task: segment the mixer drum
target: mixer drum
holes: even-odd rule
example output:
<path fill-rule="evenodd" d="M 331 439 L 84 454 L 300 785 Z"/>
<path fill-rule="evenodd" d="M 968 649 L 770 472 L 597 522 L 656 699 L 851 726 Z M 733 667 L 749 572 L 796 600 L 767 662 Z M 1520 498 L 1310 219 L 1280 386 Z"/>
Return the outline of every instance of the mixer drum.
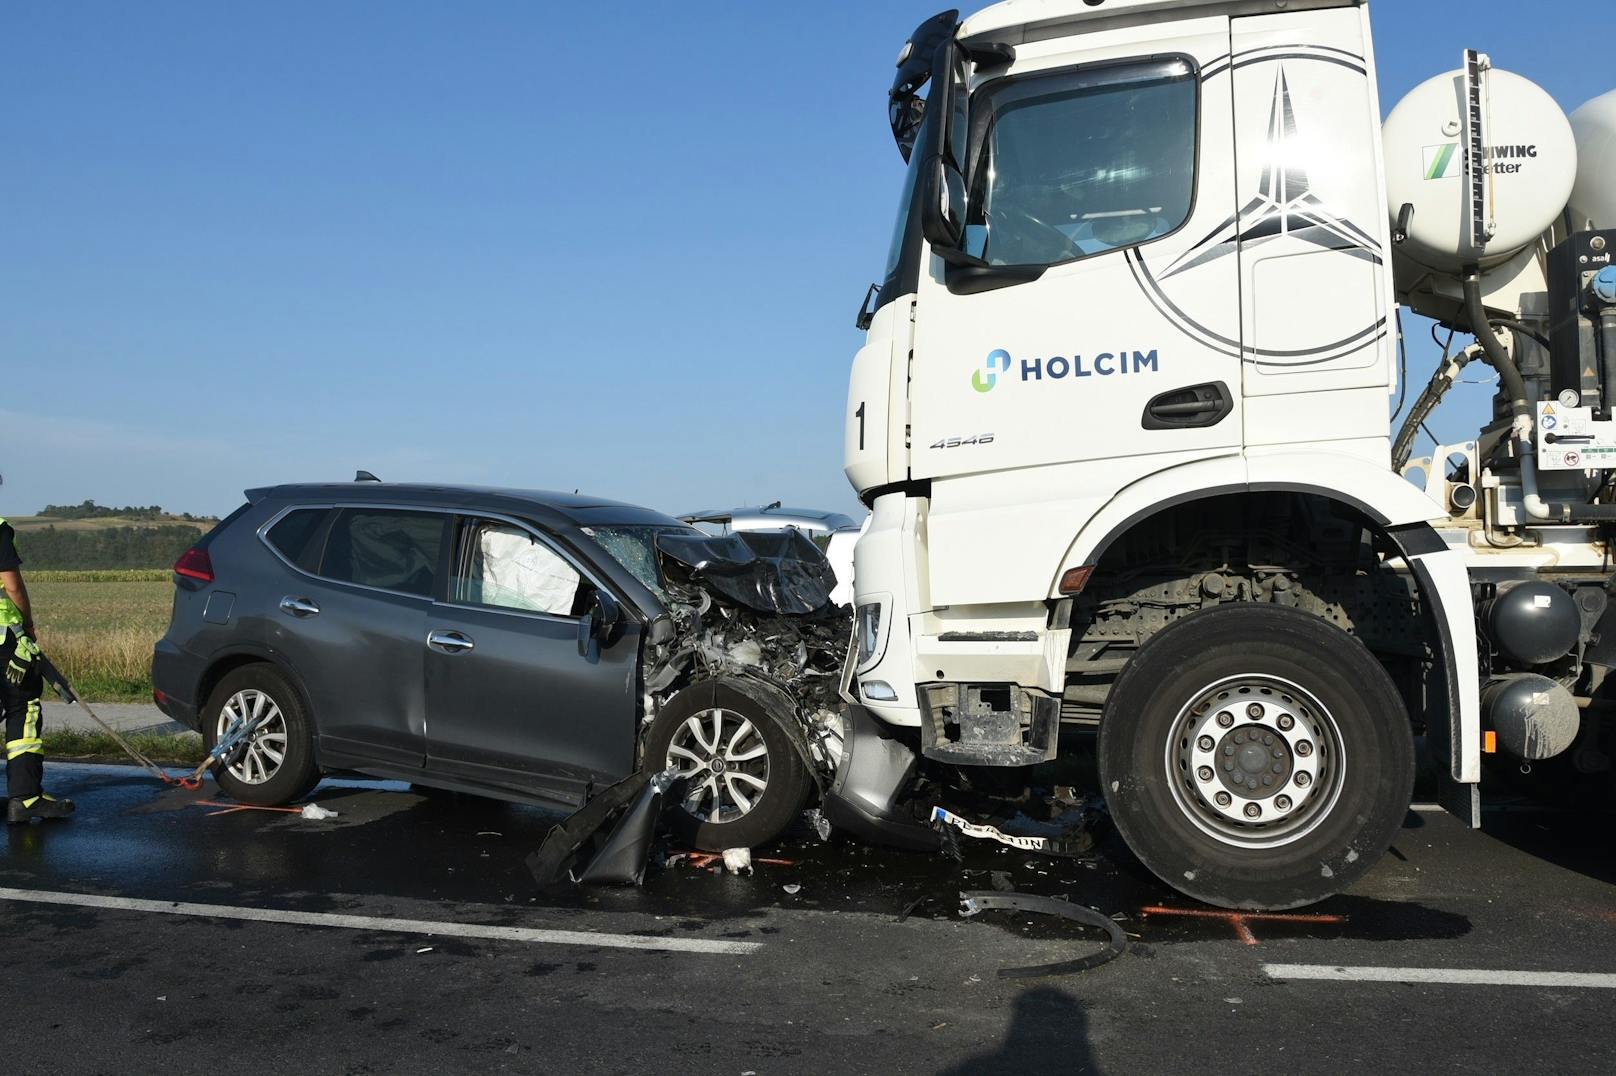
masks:
<path fill-rule="evenodd" d="M 1501 264 L 1541 237 L 1561 217 L 1577 175 L 1577 145 L 1565 113 L 1543 89 L 1516 74 L 1494 69 L 1487 74 L 1486 155 L 1494 234 L 1482 250 L 1471 245 L 1468 225 L 1470 205 L 1465 177 L 1465 137 L 1461 121 L 1465 93 L 1463 72 L 1455 71 L 1426 81 L 1404 98 L 1385 121 L 1384 132 L 1389 208 L 1395 222 L 1406 203 L 1414 207 L 1407 238 L 1398 253 L 1423 267 L 1443 273 L 1459 273 L 1472 264 L 1486 268 Z"/>

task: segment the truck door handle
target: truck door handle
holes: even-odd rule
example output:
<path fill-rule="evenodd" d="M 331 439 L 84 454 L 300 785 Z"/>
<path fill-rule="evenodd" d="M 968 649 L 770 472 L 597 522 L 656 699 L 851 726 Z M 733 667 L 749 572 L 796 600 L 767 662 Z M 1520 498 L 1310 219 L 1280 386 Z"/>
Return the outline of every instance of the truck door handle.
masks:
<path fill-rule="evenodd" d="M 1142 422 L 1143 429 L 1150 430 L 1191 429 L 1215 426 L 1233 411 L 1233 398 L 1226 384 L 1222 382 L 1213 382 L 1170 391 L 1154 398 L 1146 406 Z"/>
<path fill-rule="evenodd" d="M 307 598 L 292 596 L 286 596 L 279 602 L 279 608 L 287 614 L 297 618 L 306 618 L 317 616 L 320 612 L 319 606 Z"/>
<path fill-rule="evenodd" d="M 441 652 L 452 654 L 467 652 L 474 648 L 474 641 L 469 637 L 459 632 L 435 630 L 430 632 L 427 638 L 428 646 Z"/>

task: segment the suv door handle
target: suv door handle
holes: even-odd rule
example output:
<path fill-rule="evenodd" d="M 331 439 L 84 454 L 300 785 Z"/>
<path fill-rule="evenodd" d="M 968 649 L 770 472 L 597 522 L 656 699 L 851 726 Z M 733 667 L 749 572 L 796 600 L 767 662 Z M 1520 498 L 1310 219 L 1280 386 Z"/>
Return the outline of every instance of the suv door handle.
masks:
<path fill-rule="evenodd" d="M 279 608 L 286 614 L 299 618 L 306 618 L 317 616 L 321 611 L 318 605 L 307 598 L 292 596 L 286 596 L 279 602 Z"/>
<path fill-rule="evenodd" d="M 434 630 L 427 637 L 428 646 L 445 653 L 453 654 L 471 651 L 474 647 L 474 641 L 469 637 L 459 632 Z"/>
<path fill-rule="evenodd" d="M 1143 429 L 1150 430 L 1207 428 L 1218 424 L 1233 411 L 1233 398 L 1226 384 L 1222 382 L 1213 382 L 1170 391 L 1154 398 L 1147 404 L 1142 421 Z"/>

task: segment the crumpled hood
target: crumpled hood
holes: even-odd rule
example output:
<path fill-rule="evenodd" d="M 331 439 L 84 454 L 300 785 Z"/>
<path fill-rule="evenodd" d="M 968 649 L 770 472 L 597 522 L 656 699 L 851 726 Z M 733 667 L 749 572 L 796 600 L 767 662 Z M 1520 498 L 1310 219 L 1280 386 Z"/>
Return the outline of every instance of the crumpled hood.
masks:
<path fill-rule="evenodd" d="M 718 537 L 695 533 L 664 533 L 656 535 L 655 544 L 663 575 L 672 583 L 694 585 L 758 613 L 793 616 L 812 614 L 827 607 L 836 582 L 832 567 L 818 547 L 798 530 L 776 532 L 742 532 Z"/>

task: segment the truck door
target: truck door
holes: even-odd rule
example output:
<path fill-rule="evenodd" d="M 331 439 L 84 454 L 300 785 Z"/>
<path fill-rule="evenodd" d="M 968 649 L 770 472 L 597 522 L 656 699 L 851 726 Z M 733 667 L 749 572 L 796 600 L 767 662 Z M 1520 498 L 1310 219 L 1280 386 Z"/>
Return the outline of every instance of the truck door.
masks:
<path fill-rule="evenodd" d="M 1239 239 L 1246 353 L 1244 385 L 1247 446 L 1384 439 L 1395 346 L 1391 276 L 1386 263 L 1390 242 L 1379 124 L 1380 114 L 1365 8 L 1354 6 L 1233 19 L 1233 84 L 1239 164 L 1240 212 L 1226 236 Z"/>
<path fill-rule="evenodd" d="M 1229 240 L 1240 209 L 1236 193 L 1229 19 L 1209 16 L 1068 37 L 1025 47 L 1008 74 L 980 73 L 971 81 L 964 250 L 996 268 L 1024 267 L 1021 279 L 928 257 L 918 296 L 911 387 L 911 478 L 936 480 L 1056 464 L 1072 465 L 1039 481 L 1043 496 L 1068 498 L 1082 488 L 1100 504 L 1122 486 L 1170 463 L 1237 452 L 1242 442 L 1241 345 L 1238 244 Z M 954 542 L 940 486 L 933 491 L 933 555 Z"/>

